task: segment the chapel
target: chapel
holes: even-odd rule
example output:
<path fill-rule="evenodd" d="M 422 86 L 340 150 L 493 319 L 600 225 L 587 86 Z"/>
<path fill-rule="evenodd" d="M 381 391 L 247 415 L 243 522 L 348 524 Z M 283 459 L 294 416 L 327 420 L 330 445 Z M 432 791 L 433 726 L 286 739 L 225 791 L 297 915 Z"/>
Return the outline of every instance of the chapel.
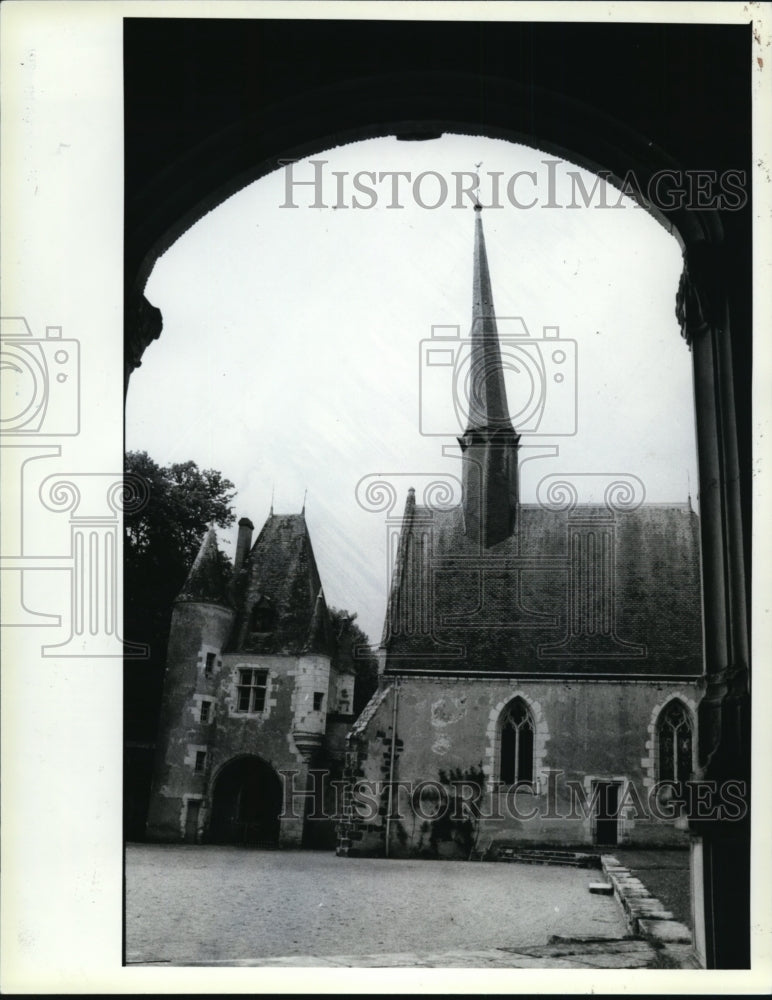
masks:
<path fill-rule="evenodd" d="M 476 205 L 467 424 L 460 438 L 462 494 L 460 503 L 444 507 L 408 491 L 379 654 L 379 688 L 350 730 L 346 759 L 346 791 L 337 853 L 474 857 L 506 844 L 545 846 L 688 844 L 677 802 L 697 762 L 697 706 L 703 691 L 699 518 L 691 503 L 644 503 L 625 482 L 608 484 L 601 502 L 584 502 L 574 482 L 558 477 L 537 503 L 521 503 L 519 487 L 520 432 L 511 422 L 480 207 Z M 560 362 L 560 340 L 553 341 L 553 357 Z"/>

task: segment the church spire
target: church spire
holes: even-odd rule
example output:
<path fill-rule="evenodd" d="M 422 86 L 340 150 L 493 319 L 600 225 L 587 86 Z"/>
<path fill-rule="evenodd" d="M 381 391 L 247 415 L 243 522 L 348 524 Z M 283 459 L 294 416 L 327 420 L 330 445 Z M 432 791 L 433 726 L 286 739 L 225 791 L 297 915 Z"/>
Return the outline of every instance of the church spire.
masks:
<path fill-rule="evenodd" d="M 473 296 L 469 407 L 469 430 L 476 428 L 511 427 L 508 409 L 492 292 L 482 220 L 482 207 L 477 203 L 474 208 L 475 214 L 474 260 L 473 271 Z"/>
<path fill-rule="evenodd" d="M 505 384 L 480 207 L 478 203 L 475 207 L 475 225 L 473 279 L 473 307 L 467 407 L 468 413 L 467 429 L 459 440 L 463 461 L 463 503 L 466 534 L 485 549 L 511 536 L 515 529 L 518 498 L 518 480 L 517 457 L 519 437 L 512 426 L 508 409 Z"/>

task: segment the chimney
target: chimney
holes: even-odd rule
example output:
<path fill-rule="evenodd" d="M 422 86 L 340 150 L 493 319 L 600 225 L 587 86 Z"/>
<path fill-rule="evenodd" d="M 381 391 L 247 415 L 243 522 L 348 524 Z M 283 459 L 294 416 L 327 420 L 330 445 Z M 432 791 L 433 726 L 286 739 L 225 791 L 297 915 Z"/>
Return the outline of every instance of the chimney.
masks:
<path fill-rule="evenodd" d="M 238 521 L 238 532 L 234 566 L 234 580 L 238 574 L 251 547 L 252 535 L 254 526 L 250 519 L 243 517 Z"/>

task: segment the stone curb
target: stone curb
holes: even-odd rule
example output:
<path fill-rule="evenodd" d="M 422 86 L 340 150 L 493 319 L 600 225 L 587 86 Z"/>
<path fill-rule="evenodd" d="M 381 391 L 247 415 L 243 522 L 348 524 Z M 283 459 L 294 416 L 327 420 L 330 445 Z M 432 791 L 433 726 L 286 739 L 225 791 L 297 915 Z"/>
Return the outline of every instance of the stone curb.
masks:
<path fill-rule="evenodd" d="M 692 944 L 692 935 L 690 929 L 675 919 L 670 911 L 666 910 L 662 903 L 648 891 L 642 882 L 632 875 L 630 871 L 619 863 L 616 857 L 609 855 L 601 855 L 601 868 L 611 882 L 615 896 L 621 906 L 628 929 L 631 934 L 659 944 Z"/>

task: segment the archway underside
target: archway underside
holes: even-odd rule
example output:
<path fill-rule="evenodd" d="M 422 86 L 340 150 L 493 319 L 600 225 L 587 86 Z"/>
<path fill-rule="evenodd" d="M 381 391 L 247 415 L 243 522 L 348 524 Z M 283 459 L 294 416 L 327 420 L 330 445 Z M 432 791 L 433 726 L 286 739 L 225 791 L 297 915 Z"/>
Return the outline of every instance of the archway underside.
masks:
<path fill-rule="evenodd" d="M 218 774 L 213 787 L 211 813 L 207 840 L 212 843 L 229 844 L 243 844 L 255 846 L 272 846 L 278 842 L 282 799 L 282 789 L 278 776 L 268 764 L 256 757 L 239 757 L 225 764 Z"/>

